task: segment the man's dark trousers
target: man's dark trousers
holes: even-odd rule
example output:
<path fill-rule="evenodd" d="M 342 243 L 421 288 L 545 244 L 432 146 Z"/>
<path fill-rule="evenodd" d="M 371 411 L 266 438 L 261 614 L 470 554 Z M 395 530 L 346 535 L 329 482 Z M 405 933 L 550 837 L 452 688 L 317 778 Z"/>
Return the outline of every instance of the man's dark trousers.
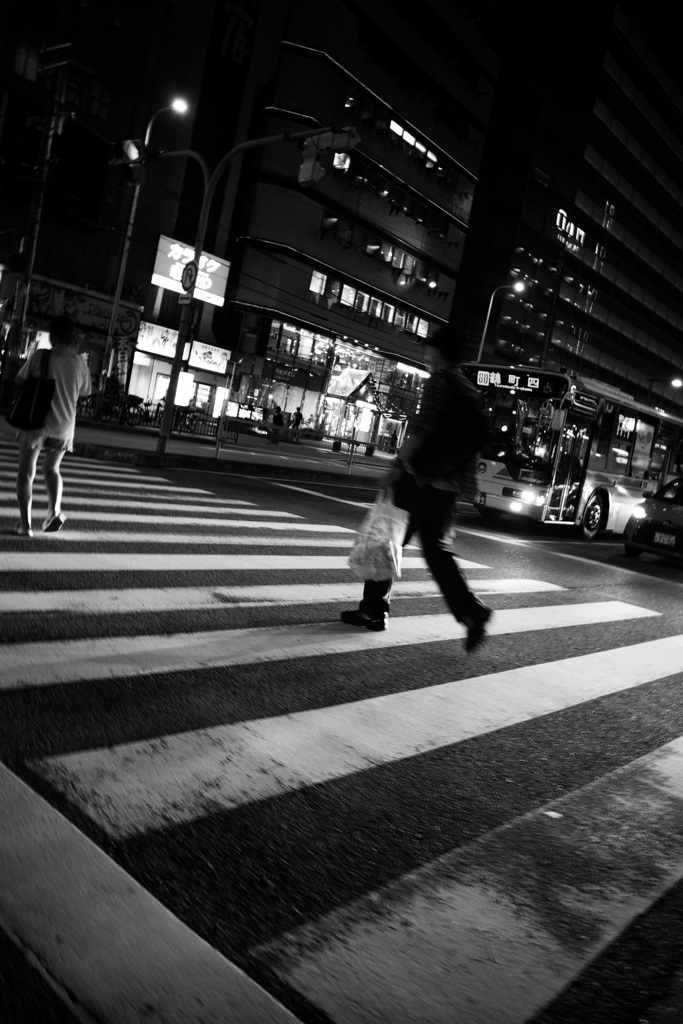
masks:
<path fill-rule="evenodd" d="M 453 615 L 459 621 L 477 614 L 481 609 L 479 603 L 469 589 L 451 553 L 442 548 L 441 540 L 452 519 L 456 493 L 429 486 L 419 486 L 412 475 L 403 470 L 399 483 L 393 487 L 393 501 L 396 506 L 409 512 L 410 516 L 404 540 L 404 546 L 414 534 L 419 534 L 425 559 Z M 359 609 L 373 619 L 380 618 L 389 611 L 392 579 L 377 581 L 366 581 Z"/>

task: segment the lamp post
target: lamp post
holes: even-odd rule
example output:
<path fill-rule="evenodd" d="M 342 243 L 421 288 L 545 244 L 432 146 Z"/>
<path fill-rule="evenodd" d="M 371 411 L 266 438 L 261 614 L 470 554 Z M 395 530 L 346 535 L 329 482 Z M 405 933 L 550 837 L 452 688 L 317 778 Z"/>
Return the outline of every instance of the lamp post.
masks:
<path fill-rule="evenodd" d="M 143 151 L 140 155 L 142 159 L 139 175 L 135 185 L 129 213 L 117 280 L 108 329 L 105 353 L 111 353 L 116 324 L 127 265 L 128 257 L 139 197 L 144 175 L 144 165 L 153 125 L 157 117 L 164 112 L 171 111 L 182 114 L 187 112 L 188 106 L 184 100 L 177 98 L 171 104 L 159 109 L 152 114 L 147 124 L 144 139 Z M 106 372 L 105 366 L 102 373 Z"/>
<path fill-rule="evenodd" d="M 649 385 L 645 404 L 649 404 L 652 388 L 652 383 L 656 382 L 667 383 L 672 387 L 677 389 L 683 386 L 683 379 L 679 378 L 670 379 L 666 378 L 647 378 Z"/>
<path fill-rule="evenodd" d="M 489 322 L 492 310 L 493 303 L 495 295 L 501 291 L 513 291 L 519 294 L 524 291 L 526 287 L 525 283 L 521 281 L 517 281 L 513 285 L 508 284 L 496 287 L 492 292 L 489 302 L 488 309 L 482 335 L 476 362 L 481 362 Z"/>

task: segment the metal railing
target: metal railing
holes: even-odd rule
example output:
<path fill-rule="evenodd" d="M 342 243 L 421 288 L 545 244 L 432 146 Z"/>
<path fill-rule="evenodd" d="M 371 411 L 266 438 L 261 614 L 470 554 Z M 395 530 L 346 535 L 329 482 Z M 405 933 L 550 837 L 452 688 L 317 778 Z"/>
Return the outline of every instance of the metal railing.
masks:
<path fill-rule="evenodd" d="M 300 446 L 314 451 L 337 453 L 352 459 L 358 456 L 391 459 L 395 454 L 395 448 L 388 439 L 372 442 L 328 434 L 316 430 L 288 427 L 275 428 L 266 421 L 232 417 L 224 418 L 220 438 L 217 433 L 219 419 L 199 411 L 177 407 L 174 414 L 172 430 L 175 435 L 208 439 L 228 445 L 244 443 Z M 93 395 L 79 401 L 76 416 L 82 422 L 100 422 L 119 427 L 146 428 L 158 433 L 164 403 L 156 405 L 148 402 L 113 400 L 101 395 Z"/>

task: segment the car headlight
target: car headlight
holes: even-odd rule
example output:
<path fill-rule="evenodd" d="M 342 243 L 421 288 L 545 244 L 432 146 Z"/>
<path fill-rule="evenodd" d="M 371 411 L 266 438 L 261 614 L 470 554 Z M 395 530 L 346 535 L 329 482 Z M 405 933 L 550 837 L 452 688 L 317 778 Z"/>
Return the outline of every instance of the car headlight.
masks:
<path fill-rule="evenodd" d="M 647 513 L 645 509 L 642 505 L 636 505 L 632 510 L 631 514 L 633 519 L 640 520 L 647 518 Z"/>

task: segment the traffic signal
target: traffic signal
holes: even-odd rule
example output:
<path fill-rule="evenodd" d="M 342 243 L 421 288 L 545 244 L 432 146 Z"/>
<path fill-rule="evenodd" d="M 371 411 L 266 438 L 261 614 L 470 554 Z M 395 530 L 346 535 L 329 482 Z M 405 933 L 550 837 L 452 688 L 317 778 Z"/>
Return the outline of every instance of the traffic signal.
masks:
<path fill-rule="evenodd" d="M 302 142 L 302 159 L 298 176 L 298 183 L 303 187 L 313 185 L 325 175 L 325 169 L 319 165 L 319 160 L 324 157 L 353 148 L 361 141 L 360 136 L 353 126 L 347 126 L 335 132 L 329 131 L 311 136 Z"/>
<path fill-rule="evenodd" d="M 139 181 L 145 158 L 145 150 L 143 140 L 135 139 L 133 140 L 125 140 L 114 143 L 109 162 L 112 165 L 122 165 L 127 178 L 131 183 L 135 184 Z"/>

